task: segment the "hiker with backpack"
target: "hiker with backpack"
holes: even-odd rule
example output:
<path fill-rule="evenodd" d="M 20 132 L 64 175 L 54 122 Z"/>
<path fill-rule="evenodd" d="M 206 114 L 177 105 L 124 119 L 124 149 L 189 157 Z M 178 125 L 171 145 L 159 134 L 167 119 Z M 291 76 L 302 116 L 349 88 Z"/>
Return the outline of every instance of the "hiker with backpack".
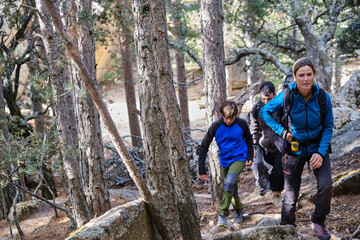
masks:
<path fill-rule="evenodd" d="M 262 164 L 253 164 L 253 173 L 260 179 L 265 179 L 269 182 L 266 183 L 259 181 L 259 187 L 261 187 L 258 194 L 263 195 L 270 187 L 272 194 L 272 198 L 273 204 L 277 207 L 281 206 L 280 196 L 282 191 L 284 188 L 284 177 L 281 160 L 282 152 L 278 150 L 275 144 L 276 133 L 267 125 L 260 115 L 259 112 L 266 104 L 276 96 L 276 92 L 274 84 L 271 82 L 264 82 L 260 87 L 260 95 L 261 99 L 255 104 L 250 112 L 250 131 L 253 137 L 254 151 L 254 163 L 255 163 L 257 158 L 262 158 L 263 165 L 265 166 L 267 171 L 263 171 Z"/>
<path fill-rule="evenodd" d="M 308 162 L 317 180 L 317 198 L 315 204 L 315 209 L 311 214 L 312 229 L 316 232 L 319 239 L 331 239 L 331 233 L 325 225 L 325 218 L 330 212 L 332 181 L 329 154 L 330 141 L 332 137 L 334 123 L 332 109 L 331 100 L 329 94 L 315 84 L 314 80 L 316 73 L 315 66 L 309 58 L 301 58 L 294 63 L 293 68 L 293 73 L 295 82 L 291 84 L 260 110 L 260 115 L 269 126 L 279 135 L 284 139 L 284 156 L 282 157 L 285 187 L 285 195 L 282 207 L 281 216 L 281 225 L 289 224 L 295 226 L 295 217 L 296 205 L 299 195 L 301 181 L 301 177 L 305 163 Z M 276 121 L 272 114 L 283 109 L 283 114 L 281 124 Z"/>
<path fill-rule="evenodd" d="M 230 203 L 232 203 L 235 211 L 234 223 L 241 223 L 244 214 L 243 205 L 241 202 L 237 192 L 238 191 L 236 181 L 240 173 L 244 167 L 252 164 L 253 154 L 253 145 L 251 135 L 247 124 L 245 120 L 237 117 L 238 110 L 234 101 L 225 101 L 219 109 L 222 117 L 211 125 L 201 143 L 199 157 L 199 178 L 203 181 L 207 181 L 207 176 L 205 166 L 205 160 L 210 145 L 214 136 L 219 150 L 219 158 L 224 180 L 224 191 L 219 212 L 217 226 L 227 227 L 227 217 L 229 214 L 229 209 Z"/>

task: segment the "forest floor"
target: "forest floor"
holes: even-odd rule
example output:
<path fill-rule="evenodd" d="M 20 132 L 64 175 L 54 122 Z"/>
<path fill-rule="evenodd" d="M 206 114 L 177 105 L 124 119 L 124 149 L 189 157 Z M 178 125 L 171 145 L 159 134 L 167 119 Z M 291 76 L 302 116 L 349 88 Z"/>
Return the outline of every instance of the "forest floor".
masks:
<path fill-rule="evenodd" d="M 228 230 L 224 229 L 220 234 L 228 233 L 240 230 L 254 226 L 259 220 L 265 217 L 269 217 L 280 220 L 280 207 L 275 207 L 272 203 L 271 195 L 269 192 L 263 196 L 257 195 L 254 183 L 254 178 L 250 167 L 248 167 L 240 174 L 239 185 L 239 193 L 245 207 L 244 221 L 240 224 L 233 224 L 233 230 Z M 20 222 L 21 228 L 25 235 L 27 240 L 42 240 L 46 239 L 57 240 L 65 239 L 70 233 L 70 221 L 63 212 L 59 212 L 59 217 L 55 218 L 54 209 L 42 203 L 39 208 Z M 331 211 L 326 223 L 332 234 L 332 239 L 346 239 L 356 230 L 360 223 L 360 194 L 350 194 L 332 198 Z M 208 193 L 208 185 L 204 184 L 197 184 L 193 186 L 197 197 L 196 198 L 201 228 L 201 233 L 208 235 L 210 230 L 214 227 L 217 221 L 217 209 L 211 207 L 211 199 Z M 317 239 L 316 235 L 311 231 L 310 224 L 310 216 L 313 209 L 313 203 L 307 207 L 297 210 L 297 229 L 299 234 L 306 240 Z M 360 153 L 345 156 L 332 164 L 332 172 L 334 176 L 352 171 L 360 168 Z M 133 185 L 128 185 L 127 187 L 111 191 L 111 206 L 115 207 L 136 198 L 136 194 L 125 199 L 120 197 L 116 192 L 128 189 L 136 190 Z M 312 173 L 310 173 L 304 168 L 301 192 L 307 191 L 314 187 L 316 181 Z M 6 238 L 10 238 L 10 233 L 6 221 L 2 220 L 0 223 L 0 239 Z M 60 193 L 62 196 L 57 199 L 57 203 L 63 204 L 65 197 L 65 193 Z M 17 233 L 16 226 L 12 226 L 13 234 Z M 232 212 L 228 218 L 230 223 L 232 222 Z"/>
<path fill-rule="evenodd" d="M 262 217 L 270 217 L 280 220 L 280 207 L 276 207 L 272 204 L 270 192 L 262 196 L 256 195 L 256 188 L 254 182 L 254 178 L 250 167 L 246 167 L 240 175 L 239 184 L 239 191 L 240 197 L 245 206 L 244 221 L 240 224 L 233 224 L 233 230 L 224 230 L 221 234 L 239 230 L 254 226 Z M 21 228 L 28 240 L 42 240 L 46 239 L 55 240 L 65 239 L 70 233 L 70 222 L 65 213 L 59 211 L 59 215 L 56 219 L 53 208 L 40 202 L 38 209 L 30 215 L 20 221 Z M 355 231 L 360 224 L 360 194 L 351 194 L 332 198 L 331 212 L 327 219 L 327 225 L 333 235 L 332 239 L 339 239 L 348 237 Z M 194 187 L 200 220 L 202 234 L 209 234 L 210 229 L 214 227 L 217 221 L 217 209 L 211 207 L 211 199 L 208 190 L 209 186 L 205 184 L 195 183 Z M 105 85 L 102 89 L 110 111 L 113 116 L 122 136 L 130 133 L 123 132 L 127 127 L 126 120 L 127 114 L 115 112 L 121 109 L 126 109 L 126 107 L 120 104 L 126 104 L 121 99 L 124 95 L 121 89 L 115 88 Z M 198 108 L 199 102 L 193 95 L 199 96 L 199 92 L 202 86 L 195 86 L 189 96 L 190 119 L 192 128 L 205 129 L 205 125 L 204 111 Z M 313 209 L 313 204 L 297 210 L 297 229 L 299 234 L 303 236 L 303 239 L 317 239 L 315 234 L 311 231 L 310 224 L 310 216 Z M 334 177 L 340 174 L 360 169 L 360 153 L 345 156 L 332 163 L 332 173 Z M 308 171 L 306 165 L 303 174 L 301 192 L 307 191 L 315 187 L 316 181 L 312 173 Z M 124 199 L 120 198 L 118 194 L 113 194 L 117 191 L 124 191 L 124 189 L 136 189 L 133 185 L 129 185 L 123 189 L 111 190 L 111 205 L 114 207 L 125 203 L 135 198 L 135 196 Z M 0 221 L 0 239 L 10 238 L 10 232 L 6 220 Z M 65 193 L 60 191 L 59 196 L 56 200 L 58 204 L 63 204 L 65 200 Z M 205 132 L 195 131 L 191 136 L 200 141 Z M 13 235 L 17 234 L 16 226 L 12 226 Z M 104 130 L 104 142 L 108 136 Z M 231 214 L 228 219 L 232 221 L 233 215 Z M 61 191 L 61 184 L 59 188 Z"/>

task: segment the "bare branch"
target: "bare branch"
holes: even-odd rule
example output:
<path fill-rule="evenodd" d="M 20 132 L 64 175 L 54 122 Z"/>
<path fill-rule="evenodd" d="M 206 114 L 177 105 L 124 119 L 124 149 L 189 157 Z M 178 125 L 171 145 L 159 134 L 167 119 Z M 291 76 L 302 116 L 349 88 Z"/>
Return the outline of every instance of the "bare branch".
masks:
<path fill-rule="evenodd" d="M 264 49 L 256 48 L 240 48 L 232 52 L 233 56 L 229 59 L 225 61 L 225 65 L 231 65 L 237 62 L 242 58 L 251 55 L 260 54 L 264 60 L 272 63 L 284 73 L 286 74 L 289 70 L 289 69 L 280 62 L 277 57 L 272 54 L 271 52 Z"/>
<path fill-rule="evenodd" d="M 38 116 L 39 115 L 45 114 L 50 107 L 52 105 L 48 105 L 44 111 L 40 112 L 36 112 L 26 117 L 25 120 L 26 122 L 33 119 L 36 119 Z"/>
<path fill-rule="evenodd" d="M 201 70 L 203 69 L 203 66 L 201 60 L 192 52 L 190 48 L 186 45 L 185 44 L 180 46 L 177 44 L 173 42 L 169 42 L 170 47 L 171 47 L 178 50 L 182 50 L 186 52 L 189 56 L 191 58 L 198 64 Z"/>
<path fill-rule="evenodd" d="M 37 12 L 40 11 L 36 8 L 31 6 L 20 4 L 20 8 L 21 7 L 27 8 L 33 10 Z"/>
<path fill-rule="evenodd" d="M 307 49 L 304 46 L 300 48 L 297 47 L 297 45 L 304 45 L 303 43 L 297 42 L 298 44 L 287 45 L 278 43 L 279 42 L 274 42 L 269 39 L 261 39 L 260 41 L 260 45 L 262 43 L 266 43 L 271 44 L 271 45 L 284 50 L 290 51 L 296 53 L 300 53 L 305 51 Z"/>
<path fill-rule="evenodd" d="M 30 191 L 26 188 L 22 187 L 22 186 L 17 184 L 13 182 L 9 182 L 9 178 L 5 175 L 6 174 L 0 173 L 0 175 L 8 181 L 8 183 L 24 191 L 28 194 L 34 197 L 43 201 L 49 205 L 62 211 L 66 212 L 66 213 L 69 218 L 71 222 L 71 229 L 74 230 L 78 227 L 77 226 L 76 222 L 72 216 L 71 215 L 69 210 L 55 203 L 53 203 L 46 199 Z"/>
<path fill-rule="evenodd" d="M 194 79 L 189 82 L 185 83 L 179 83 L 175 81 L 174 82 L 173 80 L 174 84 L 180 85 L 183 85 L 187 87 L 193 83 L 203 78 L 205 76 L 203 75 L 200 76 Z"/>

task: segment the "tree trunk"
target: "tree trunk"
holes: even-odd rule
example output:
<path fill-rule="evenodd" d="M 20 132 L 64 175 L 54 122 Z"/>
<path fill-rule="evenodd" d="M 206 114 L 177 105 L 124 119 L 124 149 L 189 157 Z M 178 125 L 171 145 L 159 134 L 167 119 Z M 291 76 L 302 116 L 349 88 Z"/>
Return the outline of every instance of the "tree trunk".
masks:
<path fill-rule="evenodd" d="M 137 63 L 139 83 L 139 92 L 142 120 L 144 132 L 144 141 L 146 158 L 147 180 L 150 188 L 158 191 L 163 197 L 161 209 L 166 222 L 171 223 L 169 226 L 174 238 L 178 239 L 181 235 L 180 228 L 179 210 L 176 205 L 177 204 L 174 187 L 174 179 L 171 168 L 171 161 L 169 143 L 166 133 L 166 121 L 163 110 L 161 105 L 161 101 L 158 77 L 156 70 L 152 39 L 150 19 L 152 18 L 150 9 L 151 7 L 149 1 L 135 0 L 133 6 L 135 26 L 134 36 L 135 40 Z"/>
<path fill-rule="evenodd" d="M 123 28 L 121 26 L 120 31 L 120 36 L 119 36 L 121 52 L 122 60 L 122 64 L 125 92 L 126 100 L 128 115 L 131 138 L 133 147 L 140 148 L 138 149 L 143 149 L 139 119 L 136 109 L 136 100 L 134 84 L 132 70 L 132 64 L 130 46 L 127 35 Z M 140 154 L 139 158 L 143 158 L 142 154 Z"/>
<path fill-rule="evenodd" d="M 339 53 L 335 48 L 334 50 L 334 67 L 333 74 L 334 72 L 332 87 L 332 91 L 335 95 L 340 90 L 341 84 L 341 57 Z"/>
<path fill-rule="evenodd" d="M 91 212 L 92 216 L 100 216 L 111 208 L 109 193 L 105 177 L 103 145 L 100 122 L 100 116 L 87 90 L 84 82 L 75 63 L 71 59 L 70 63 L 71 67 L 71 73 L 74 85 L 75 106 L 75 110 L 77 118 L 77 125 L 79 133 L 80 174 L 85 194 L 89 208 Z M 96 74 L 94 31 L 93 25 L 90 16 L 86 18 L 78 16 L 81 14 L 91 14 L 92 10 L 92 0 L 85 0 L 81 1 L 72 1 L 68 3 L 70 16 L 77 16 L 68 20 L 69 31 L 77 41 L 77 44 L 84 62 L 87 66 L 93 80 L 93 83 L 97 89 Z"/>
<path fill-rule="evenodd" d="M 226 100 L 226 87 L 225 64 L 223 34 L 223 23 L 222 4 L 221 0 L 201 0 L 201 22 L 202 32 L 203 54 L 203 67 L 205 79 L 204 81 L 205 95 L 205 104 L 207 125 L 209 126 L 221 117 L 219 110 L 221 103 Z M 222 196 L 222 184 L 223 184 L 220 165 L 218 157 L 218 151 L 215 142 L 210 146 L 208 157 L 209 167 L 209 174 L 211 183 L 212 201 L 213 206 L 220 204 Z"/>
<path fill-rule="evenodd" d="M 184 129 L 185 136 L 186 140 L 191 138 L 190 123 L 189 117 L 188 98 L 186 80 L 185 62 L 184 58 L 184 54 L 180 52 L 177 52 L 175 56 L 176 60 L 177 72 L 177 82 L 179 83 L 178 88 L 179 103 L 182 122 Z"/>
<path fill-rule="evenodd" d="M 43 4 L 43 0 L 37 0 L 36 2 L 37 6 L 41 13 L 41 18 L 40 25 L 47 56 L 49 67 L 49 74 L 53 90 L 53 95 L 55 107 L 56 123 L 57 129 L 60 133 L 61 150 L 64 164 L 64 167 L 68 182 L 70 196 L 71 208 L 78 227 L 80 227 L 91 219 L 91 215 L 85 198 L 79 175 L 78 161 L 76 149 L 77 149 L 77 135 L 74 105 L 72 92 L 66 87 L 70 82 L 70 76 L 66 62 L 65 56 L 65 52 L 61 51 L 59 39 L 57 38 L 52 25 L 50 16 L 48 15 L 49 11 L 47 6 Z"/>
<path fill-rule="evenodd" d="M 8 148 L 8 143 L 10 139 L 10 136 L 9 131 L 7 125 L 7 120 L 5 108 L 5 101 L 3 93 L 3 88 L 1 78 L 0 81 L 0 126 L 2 138 L 6 141 L 6 148 Z M 0 210 L 0 219 L 7 218 L 11 205 L 12 199 L 10 194 L 9 193 L 10 189 L 9 185 L 7 186 L 0 186 L 2 195 L 1 194 L 0 205 L 1 209 Z M 7 156 L 2 156 L 2 153 L 7 151 L 6 150 L 5 148 L 5 151 L 1 151 L 0 154 L 0 159 L 4 160 Z M 10 228 L 11 230 L 11 225 Z"/>
<path fill-rule="evenodd" d="M 188 103 L 188 98 L 186 80 L 185 61 L 184 52 L 177 48 L 175 57 L 176 61 L 177 80 L 178 84 L 178 94 L 180 110 L 183 127 L 184 127 L 185 139 L 190 139 L 191 137 L 190 125 Z M 173 33 L 175 37 L 177 42 L 179 42 L 181 46 L 185 46 L 185 33 L 181 19 L 182 19 L 182 13 L 181 15 L 183 5 L 181 4 L 180 0 L 172 0 L 171 3 L 172 20 L 173 18 L 174 29 Z"/>
<path fill-rule="evenodd" d="M 53 176 L 51 167 L 51 163 L 49 164 L 46 160 L 50 159 L 50 157 L 46 157 L 41 160 L 40 164 L 42 173 L 43 180 L 43 184 L 41 186 L 41 196 L 47 199 L 52 199 L 57 196 L 57 193 L 55 183 Z M 33 114 L 36 114 L 35 123 L 35 132 L 39 134 L 40 136 L 44 136 L 46 130 L 45 123 L 45 116 L 46 115 L 42 114 L 43 110 L 40 92 L 35 87 L 31 86 L 31 99 L 33 106 Z M 33 59 L 28 66 L 29 68 L 29 78 L 33 78 L 37 79 L 39 75 L 39 64 L 37 63 L 38 59 Z M 41 47 L 36 47 L 36 51 L 41 55 L 41 60 L 46 58 L 45 50 Z M 38 46 L 43 46 L 43 41 L 37 38 L 35 45 Z M 24 200 L 27 201 L 26 195 L 24 190 L 23 192 Z M 41 34 L 38 27 L 35 31 L 37 34 Z M 36 25 L 40 24 L 39 23 L 38 16 L 36 19 Z M 33 161 L 38 161 L 34 159 Z"/>
<path fill-rule="evenodd" d="M 162 110 L 164 114 L 166 122 L 166 134 L 169 140 L 172 169 L 172 173 L 174 177 L 174 185 L 181 226 L 181 231 L 183 239 L 201 239 L 199 223 L 196 205 L 193 194 L 192 185 L 189 168 L 189 164 L 187 161 L 183 129 L 179 107 L 177 103 L 176 95 L 173 83 L 173 76 L 171 66 L 167 30 L 165 0 L 151 0 L 150 5 L 152 21 L 151 22 L 152 43 L 155 60 L 155 67 L 158 78 L 158 84 Z"/>
<path fill-rule="evenodd" d="M 316 67 L 316 79 L 317 83 L 327 91 L 331 92 L 332 70 L 332 62 L 327 52 L 326 39 L 317 34 L 315 30 L 310 22 L 306 13 L 307 13 L 306 7 L 304 6 L 304 2 L 295 0 L 296 1 L 290 1 L 294 11 L 299 12 L 301 9 L 301 13 L 294 14 L 294 20 L 301 32 L 305 42 L 306 50 L 306 56 L 310 58 L 314 63 Z"/>
<path fill-rule="evenodd" d="M 140 173 L 125 146 L 119 134 L 103 99 L 100 93 L 94 84 L 92 77 L 84 62 L 80 56 L 80 52 L 71 38 L 64 32 L 64 28 L 61 21 L 59 10 L 51 0 L 37 0 L 45 3 L 48 8 L 53 10 L 50 13 L 53 22 L 57 31 L 61 37 L 65 45 L 70 56 L 76 64 L 85 83 L 85 85 L 95 104 L 100 113 L 105 125 L 109 132 L 113 142 L 137 187 L 147 206 L 155 225 L 163 239 L 173 239 L 172 235 L 165 223 L 159 211 L 157 203 L 155 202 Z"/>

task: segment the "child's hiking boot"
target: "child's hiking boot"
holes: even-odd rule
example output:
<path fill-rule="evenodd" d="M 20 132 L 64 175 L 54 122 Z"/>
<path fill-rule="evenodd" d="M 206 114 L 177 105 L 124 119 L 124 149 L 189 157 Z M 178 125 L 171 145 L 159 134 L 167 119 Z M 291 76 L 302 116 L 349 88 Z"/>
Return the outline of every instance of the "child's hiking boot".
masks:
<path fill-rule="evenodd" d="M 316 232 L 319 239 L 323 240 L 327 240 L 331 239 L 331 234 L 329 230 L 325 225 L 325 224 L 312 223 L 311 228 Z"/>
<path fill-rule="evenodd" d="M 266 194 L 267 190 L 267 189 L 265 186 L 264 188 L 260 188 L 258 191 L 258 195 L 261 195 L 262 196 Z"/>
<path fill-rule="evenodd" d="M 234 220 L 235 221 L 233 222 L 238 224 L 243 221 L 243 218 L 244 210 L 239 210 L 235 212 Z"/>
<path fill-rule="evenodd" d="M 221 213 L 218 215 L 218 221 L 217 226 L 220 227 L 226 227 L 227 225 L 227 216 L 225 214 Z"/>

